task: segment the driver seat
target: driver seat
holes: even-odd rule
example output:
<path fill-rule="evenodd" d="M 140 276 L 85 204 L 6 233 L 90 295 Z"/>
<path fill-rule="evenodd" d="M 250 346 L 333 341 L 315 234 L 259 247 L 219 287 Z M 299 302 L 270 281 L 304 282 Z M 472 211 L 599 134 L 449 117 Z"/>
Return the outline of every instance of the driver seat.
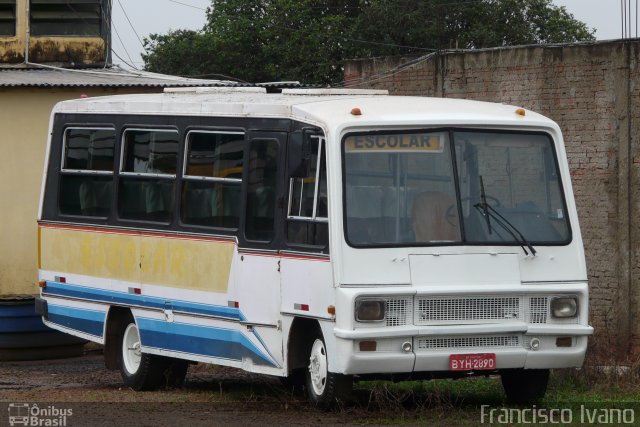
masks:
<path fill-rule="evenodd" d="M 455 198 L 447 193 L 434 191 L 425 191 L 416 195 L 414 199 L 411 213 L 413 230 L 416 238 L 416 242 L 429 242 L 458 241 L 461 239 L 460 235 L 458 211 Z"/>

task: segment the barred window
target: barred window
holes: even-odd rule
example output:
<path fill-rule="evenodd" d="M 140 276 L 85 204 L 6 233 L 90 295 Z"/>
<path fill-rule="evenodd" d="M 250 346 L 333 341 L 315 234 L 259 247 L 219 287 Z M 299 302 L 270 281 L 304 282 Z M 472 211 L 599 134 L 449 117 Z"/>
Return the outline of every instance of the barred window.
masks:
<path fill-rule="evenodd" d="M 0 0 L 0 36 L 15 36 L 16 32 L 16 0 Z"/>
<path fill-rule="evenodd" d="M 37 36 L 101 36 L 104 17 L 104 0 L 30 0 L 30 30 L 32 35 Z"/>

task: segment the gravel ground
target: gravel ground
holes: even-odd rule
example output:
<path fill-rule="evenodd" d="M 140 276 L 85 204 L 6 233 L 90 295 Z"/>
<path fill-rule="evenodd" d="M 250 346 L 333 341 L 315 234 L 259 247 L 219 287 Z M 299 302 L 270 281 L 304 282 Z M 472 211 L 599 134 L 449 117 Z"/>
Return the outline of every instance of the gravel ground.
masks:
<path fill-rule="evenodd" d="M 104 367 L 102 354 L 95 350 L 79 358 L 37 361 L 0 363 L 0 426 L 9 425 L 9 405 L 29 403 L 29 411 L 44 411 L 42 425 L 56 425 L 77 426 L 175 426 L 184 424 L 190 426 L 233 425 L 318 425 L 371 423 L 358 417 L 348 416 L 343 412 L 326 413 L 313 408 L 301 394 L 295 394 L 284 389 L 276 378 L 249 374 L 240 370 L 199 364 L 190 366 L 185 388 L 149 392 L 136 392 L 124 387 L 118 371 L 109 371 Z M 59 415 L 67 412 L 67 417 Z"/>

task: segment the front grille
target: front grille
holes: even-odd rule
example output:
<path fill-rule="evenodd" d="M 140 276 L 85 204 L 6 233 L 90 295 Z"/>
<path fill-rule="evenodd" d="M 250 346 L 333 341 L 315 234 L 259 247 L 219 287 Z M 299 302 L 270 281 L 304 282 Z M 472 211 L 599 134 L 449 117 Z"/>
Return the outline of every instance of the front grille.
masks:
<path fill-rule="evenodd" d="M 520 337 L 516 335 L 507 335 L 503 336 L 483 336 L 461 337 L 424 338 L 417 339 L 417 346 L 418 350 L 441 350 L 448 349 L 499 348 L 509 348 L 520 347 Z"/>
<path fill-rule="evenodd" d="M 415 325 L 455 324 L 463 322 L 508 321 L 523 320 L 523 312 L 520 297 L 439 297 L 435 298 L 417 297 L 417 309 L 415 315 Z"/>
<path fill-rule="evenodd" d="M 547 323 L 547 315 L 549 311 L 549 303 L 547 297 L 531 297 L 529 301 L 529 323 L 542 324 Z"/>
<path fill-rule="evenodd" d="M 533 324 L 544 324 L 557 323 L 574 324 L 579 322 L 578 317 L 563 319 L 553 319 L 550 314 L 550 302 L 554 295 L 539 296 L 533 295 L 500 296 L 482 295 L 456 296 L 426 296 L 422 295 L 414 296 L 403 295 L 383 297 L 386 303 L 386 326 L 394 327 L 407 325 L 424 326 L 438 326 L 472 324 L 521 322 Z"/>
<path fill-rule="evenodd" d="M 413 297 L 398 297 L 396 298 L 387 298 L 386 303 L 386 326 L 403 326 L 411 323 L 413 308 Z"/>

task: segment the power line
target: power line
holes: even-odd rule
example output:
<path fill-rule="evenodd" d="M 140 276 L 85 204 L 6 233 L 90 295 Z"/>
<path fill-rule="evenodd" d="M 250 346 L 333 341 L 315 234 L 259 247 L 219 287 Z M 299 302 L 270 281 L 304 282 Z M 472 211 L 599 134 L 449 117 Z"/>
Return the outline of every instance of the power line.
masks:
<path fill-rule="evenodd" d="M 435 51 L 438 49 L 410 46 L 403 45 L 388 43 L 374 42 L 365 40 L 348 38 L 345 38 L 345 40 L 353 41 L 355 42 L 367 44 L 386 46 L 392 47 L 396 47 L 409 49 L 429 51 L 430 52 Z"/>
<path fill-rule="evenodd" d="M 125 17 L 132 29 L 138 39 L 140 43 L 144 50 L 144 44 L 141 38 L 133 25 L 126 12 L 120 0 L 118 0 L 118 2 L 123 12 Z"/>
<path fill-rule="evenodd" d="M 386 70 L 380 73 L 369 76 L 361 80 L 345 80 L 331 85 L 331 87 L 344 87 L 354 85 L 370 84 L 394 75 L 399 73 L 419 62 L 425 61 L 438 54 L 439 52 L 435 51 L 418 58 L 411 59 L 398 65 L 390 70 Z"/>
<path fill-rule="evenodd" d="M 204 11 L 205 11 L 208 9 L 197 6 L 185 3 L 175 0 L 167 0 L 167 1 L 185 6 L 192 8 L 197 9 Z"/>
<path fill-rule="evenodd" d="M 137 70 L 137 68 L 133 65 L 125 60 L 113 49 L 111 49 L 111 52 L 121 61 L 126 65 L 133 69 Z"/>
<path fill-rule="evenodd" d="M 132 63 L 134 62 L 131 57 L 127 49 L 126 50 L 126 45 L 124 44 L 122 38 L 121 38 L 117 29 L 114 22 L 113 24 L 112 22 L 112 26 L 115 33 L 123 48 L 125 53 L 129 59 Z M 137 68 L 130 65 L 130 64 L 126 64 L 131 66 L 132 68 L 137 69 Z M 112 52 L 115 53 L 115 52 L 112 47 Z M 122 60 L 117 54 L 115 55 Z"/>

